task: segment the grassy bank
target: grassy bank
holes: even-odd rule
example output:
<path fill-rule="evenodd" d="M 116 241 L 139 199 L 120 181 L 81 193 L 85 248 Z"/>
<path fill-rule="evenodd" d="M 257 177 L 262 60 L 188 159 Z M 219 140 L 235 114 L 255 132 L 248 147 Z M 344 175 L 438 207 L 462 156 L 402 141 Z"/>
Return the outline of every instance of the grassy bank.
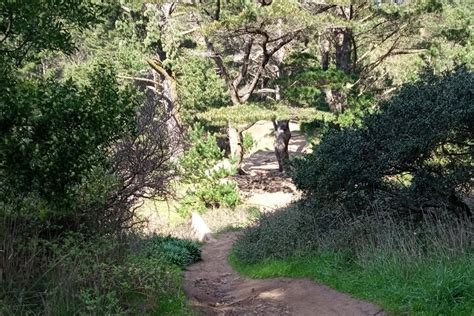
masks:
<path fill-rule="evenodd" d="M 448 215 L 433 217 L 428 216 L 416 223 L 380 210 L 375 214 L 355 216 L 328 209 L 316 209 L 310 204 L 301 202 L 267 216 L 262 216 L 256 225 L 248 228 L 235 244 L 230 259 L 234 268 L 244 275 L 255 278 L 288 277 L 307 277 L 358 298 L 378 304 L 388 312 L 395 315 L 474 315 L 474 279 L 473 222 L 469 219 L 456 218 Z"/>
<path fill-rule="evenodd" d="M 399 257 L 379 256 L 370 261 L 354 260 L 351 256 L 333 252 L 325 253 L 274 260 L 266 260 L 262 262 L 253 264 L 245 264 L 238 261 L 235 255 L 230 256 L 231 265 L 238 271 L 244 275 L 254 278 L 289 277 L 307 277 L 353 296 L 376 303 L 391 314 L 432 315 L 471 315 L 474 311 L 474 257 L 469 255 L 462 256 L 450 261 L 445 259 L 439 260 L 435 257 L 421 260 L 409 261 Z"/>

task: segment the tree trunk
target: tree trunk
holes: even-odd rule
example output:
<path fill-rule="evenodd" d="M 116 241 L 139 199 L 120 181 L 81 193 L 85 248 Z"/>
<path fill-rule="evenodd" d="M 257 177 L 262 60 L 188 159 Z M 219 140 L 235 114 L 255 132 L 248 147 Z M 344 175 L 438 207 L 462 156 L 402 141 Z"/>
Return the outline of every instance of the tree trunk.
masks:
<path fill-rule="evenodd" d="M 329 67 L 331 52 L 331 42 L 335 50 L 334 61 L 336 68 L 349 75 L 353 70 L 355 66 L 353 58 L 353 46 L 354 42 L 351 28 L 333 28 L 327 30 L 323 38 L 320 42 L 321 66 L 323 70 L 327 70 Z M 324 88 L 325 100 L 328 105 L 330 110 L 335 113 L 342 112 L 345 106 L 346 101 L 346 97 L 342 91 L 334 90 L 327 86 Z"/>
<path fill-rule="evenodd" d="M 168 78 L 162 78 L 162 96 L 164 100 L 165 108 L 168 120 L 167 121 L 167 126 L 168 134 L 175 149 L 172 151 L 174 152 L 173 156 L 180 155 L 182 148 L 182 129 L 179 114 L 176 110 L 176 105 L 177 99 L 175 83 L 172 79 Z"/>
<path fill-rule="evenodd" d="M 175 79 L 161 66 L 161 62 L 159 59 L 151 60 L 153 59 L 147 60 L 153 71 L 153 77 L 155 82 L 161 82 L 161 86 L 155 86 L 155 91 L 159 91 L 166 112 L 167 120 L 167 129 L 173 154 L 172 157 L 175 158 L 179 157 L 183 151 L 183 137 L 184 131 L 181 122 L 179 114 L 176 108 L 177 99 L 178 99 Z"/>
<path fill-rule="evenodd" d="M 279 167 L 280 172 L 287 170 L 288 166 L 289 158 L 288 147 L 289 141 L 291 137 L 291 132 L 289 128 L 289 120 L 282 120 L 280 121 L 273 121 L 275 132 L 275 144 L 274 142 L 275 152 Z"/>
<path fill-rule="evenodd" d="M 321 40 L 320 44 L 321 64 L 322 69 L 325 71 L 329 68 L 329 63 L 330 57 L 329 59 L 330 49 L 330 41 L 326 38 L 325 38 Z"/>
<path fill-rule="evenodd" d="M 346 102 L 346 96 L 341 92 L 337 90 L 333 90 L 329 87 L 325 87 L 324 90 L 325 96 L 325 100 L 327 103 L 331 112 L 334 113 L 339 113 L 343 111 L 345 102 Z"/>
<path fill-rule="evenodd" d="M 243 136 L 241 131 L 240 131 L 236 128 L 232 127 L 230 123 L 229 122 L 228 128 L 228 132 L 230 151 L 230 155 L 237 160 L 236 164 L 237 172 L 240 174 L 246 174 L 246 173 L 243 169 L 242 163 L 243 161 L 244 152 L 243 143 Z"/>
<path fill-rule="evenodd" d="M 334 30 L 336 57 L 335 64 L 336 62 L 336 68 L 342 70 L 347 74 L 351 73 L 352 69 L 352 61 L 351 57 L 352 53 L 352 30 L 349 28 L 336 28 Z"/>

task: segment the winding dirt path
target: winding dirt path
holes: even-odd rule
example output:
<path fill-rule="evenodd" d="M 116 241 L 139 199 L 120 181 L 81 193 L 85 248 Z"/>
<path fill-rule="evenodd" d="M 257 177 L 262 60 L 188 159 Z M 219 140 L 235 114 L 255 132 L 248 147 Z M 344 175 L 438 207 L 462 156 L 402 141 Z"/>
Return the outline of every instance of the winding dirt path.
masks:
<path fill-rule="evenodd" d="M 340 293 L 326 286 L 317 284 L 309 279 L 277 278 L 273 279 L 252 279 L 243 277 L 233 270 L 228 262 L 229 252 L 239 233 L 231 232 L 219 235 L 218 240 L 212 240 L 203 247 L 202 254 L 203 260 L 189 267 L 185 273 L 185 292 L 192 308 L 206 315 L 295 315 L 300 316 L 311 315 L 386 315 L 380 308 L 372 304 L 352 298 L 345 294 Z M 263 211 L 270 211 L 283 206 L 298 198 L 298 193 L 288 177 L 283 176 L 276 170 L 278 166 L 273 151 L 267 147 L 259 150 L 246 159 L 244 167 L 249 171 L 248 175 L 236 178 L 241 191 L 249 204 L 257 206 Z M 302 154 L 306 144 L 302 135 L 294 132 L 289 147 L 290 155 Z M 268 129 L 268 124 L 255 127 L 263 130 Z M 257 136 L 263 133 L 256 131 Z M 262 142 L 269 142 L 265 138 Z"/>
<path fill-rule="evenodd" d="M 385 315 L 381 309 L 369 303 L 357 300 L 345 294 L 340 293 L 326 286 L 317 284 L 308 279 L 277 278 L 273 279 L 252 279 L 242 277 L 232 269 L 227 260 L 229 252 L 238 234 L 233 232 L 220 235 L 218 240 L 206 244 L 203 249 L 203 260 L 189 267 L 185 274 L 185 291 L 191 305 L 195 310 L 207 315 L 296 315 L 300 316 L 313 315 Z"/>

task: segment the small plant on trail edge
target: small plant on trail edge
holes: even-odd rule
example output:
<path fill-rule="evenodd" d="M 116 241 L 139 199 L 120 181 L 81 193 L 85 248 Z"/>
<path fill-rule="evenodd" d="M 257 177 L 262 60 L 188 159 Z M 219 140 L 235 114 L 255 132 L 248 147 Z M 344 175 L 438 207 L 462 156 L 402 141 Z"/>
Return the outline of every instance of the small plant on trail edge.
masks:
<path fill-rule="evenodd" d="M 159 256 L 165 260 L 182 268 L 198 261 L 201 259 L 201 252 L 200 245 L 192 241 L 188 240 L 174 238 L 170 236 L 165 237 L 159 236 L 155 236 L 144 242 L 142 252 L 145 257 L 150 257 Z"/>
<path fill-rule="evenodd" d="M 255 143 L 255 142 L 251 134 L 249 133 L 245 133 L 243 137 L 243 145 L 244 153 L 249 153 L 253 147 Z"/>
<path fill-rule="evenodd" d="M 240 197 L 238 192 L 238 188 L 235 182 L 224 179 L 235 173 L 235 167 L 215 167 L 224 157 L 224 152 L 218 147 L 215 135 L 205 132 L 204 127 L 196 123 L 188 134 L 188 139 L 189 147 L 182 159 L 180 161 L 180 166 L 182 170 L 182 179 L 185 184 L 189 185 L 186 195 L 182 198 L 178 212 L 184 216 L 186 216 L 195 211 L 203 213 L 207 208 L 211 207 L 215 208 L 222 207 L 233 209 L 237 206 L 240 201 Z"/>

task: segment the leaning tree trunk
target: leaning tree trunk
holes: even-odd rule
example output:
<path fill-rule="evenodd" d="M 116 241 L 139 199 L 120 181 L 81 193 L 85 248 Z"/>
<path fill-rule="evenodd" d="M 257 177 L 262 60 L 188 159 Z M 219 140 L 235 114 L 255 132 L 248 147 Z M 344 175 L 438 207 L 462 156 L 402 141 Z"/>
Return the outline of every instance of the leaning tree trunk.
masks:
<path fill-rule="evenodd" d="M 175 78 L 163 68 L 161 60 L 157 57 L 153 59 L 146 60 L 153 70 L 154 81 L 162 83 L 160 85 L 155 87 L 155 91 L 159 91 L 165 109 L 167 120 L 166 124 L 167 124 L 168 137 L 170 138 L 170 144 L 172 148 L 173 158 L 179 157 L 184 151 L 183 145 L 184 131 L 180 119 L 179 113 L 177 109 L 177 98 L 178 100 Z"/>
<path fill-rule="evenodd" d="M 174 147 L 173 154 L 174 157 L 179 157 L 184 150 L 183 145 L 183 134 L 184 132 L 180 120 L 179 114 L 176 108 L 177 96 L 176 88 L 174 79 L 170 78 L 163 78 L 162 82 L 163 96 L 167 117 L 167 126 L 168 134 L 170 138 L 171 142 Z"/>
<path fill-rule="evenodd" d="M 228 136 L 229 140 L 230 152 L 231 157 L 237 160 L 236 164 L 237 172 L 240 174 L 246 174 L 242 166 L 243 162 L 244 153 L 243 142 L 243 138 L 242 131 L 240 131 L 236 128 L 231 126 L 230 122 L 228 125 Z"/>
<path fill-rule="evenodd" d="M 279 121 L 272 121 L 275 129 L 275 144 L 274 142 L 275 152 L 279 167 L 280 172 L 287 170 L 288 166 L 289 158 L 288 147 L 289 141 L 291 137 L 291 134 L 289 126 L 289 120 L 283 120 Z"/>

